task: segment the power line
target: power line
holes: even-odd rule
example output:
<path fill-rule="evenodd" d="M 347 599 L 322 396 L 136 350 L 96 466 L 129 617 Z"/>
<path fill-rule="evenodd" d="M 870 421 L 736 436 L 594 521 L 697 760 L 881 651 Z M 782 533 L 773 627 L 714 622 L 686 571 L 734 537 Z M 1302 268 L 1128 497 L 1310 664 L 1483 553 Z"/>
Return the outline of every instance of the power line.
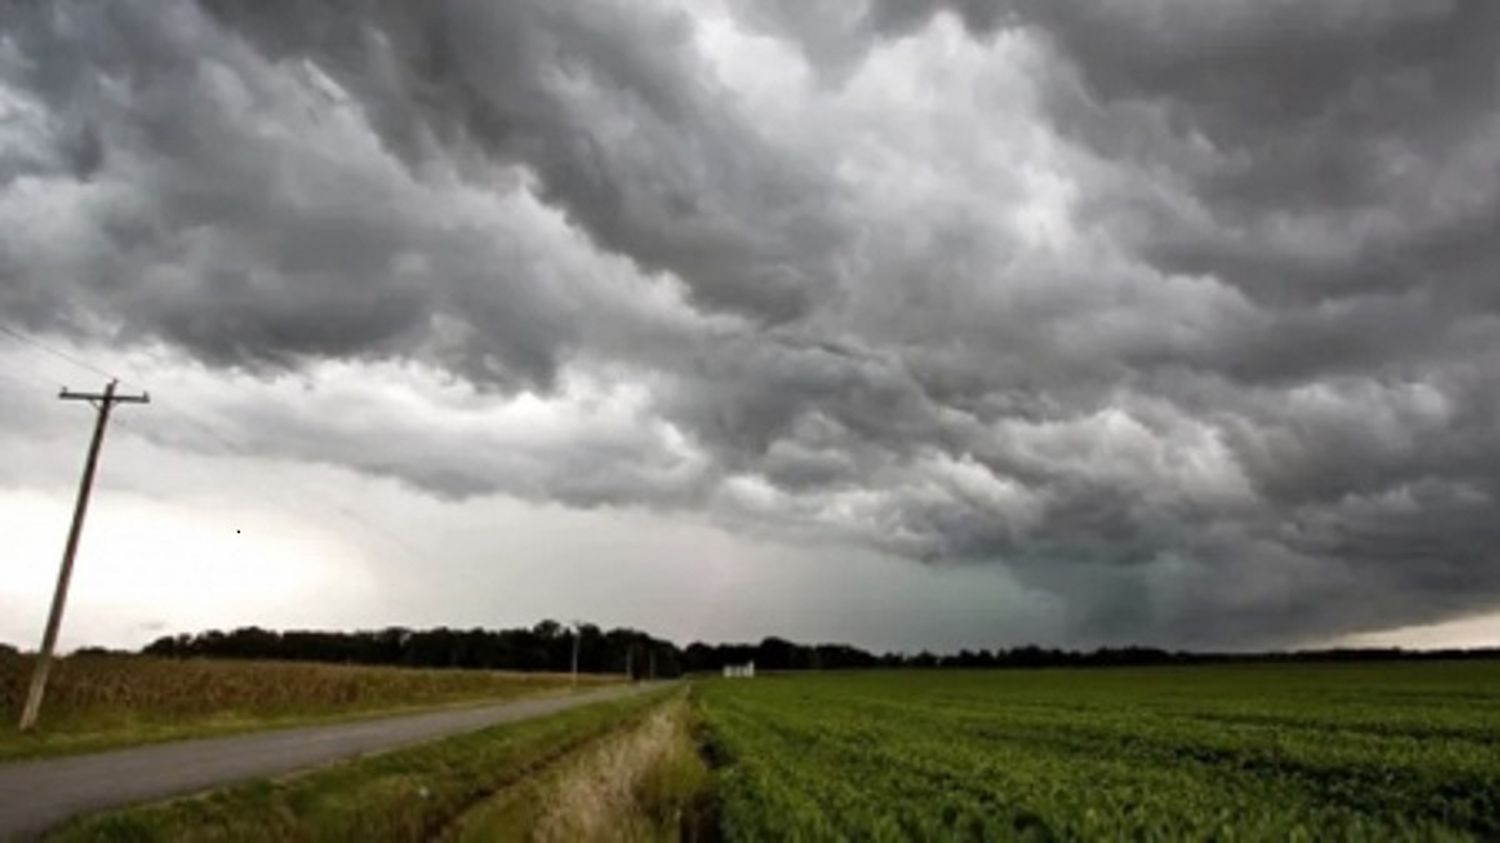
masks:
<path fill-rule="evenodd" d="M 423 557 L 420 550 L 393 532 L 349 506 L 322 494 L 321 490 L 315 491 L 310 484 L 300 484 L 300 494 L 306 498 L 319 499 L 324 506 L 337 512 L 346 518 L 361 525 L 365 530 L 378 536 L 407 552 L 415 555 L 417 561 Z M 168 407 L 168 412 L 175 412 L 179 420 L 218 443 L 236 456 L 243 457 L 257 456 L 247 446 L 224 437 L 205 423 L 188 415 L 182 409 Z"/>
<path fill-rule="evenodd" d="M 425 558 L 421 550 L 369 517 L 364 516 L 350 506 L 324 494 L 309 483 L 298 483 L 296 498 L 313 501 L 359 525 L 365 533 L 373 535 L 411 555 L 414 561 L 421 561 Z M 260 456 L 247 446 L 223 436 L 206 423 L 190 415 L 179 407 L 163 405 L 158 400 L 158 405 L 177 421 L 219 444 L 231 457 L 252 458 Z M 261 483 L 247 480 L 242 475 L 236 482 L 237 488 L 260 493 L 255 495 L 263 503 L 299 518 L 307 516 L 305 510 L 296 509 L 286 502 L 286 490 L 273 490 Z"/>
<path fill-rule="evenodd" d="M 320 499 L 321 504 L 360 526 L 366 534 L 372 534 L 412 556 L 415 562 L 425 559 L 422 551 L 392 531 L 349 506 L 313 491 L 307 483 L 299 484 L 300 497 Z M 156 406 L 184 424 L 217 443 L 231 454 L 238 457 L 252 457 L 257 456 L 251 449 L 220 434 L 207 424 L 180 407 L 162 403 L 158 395 Z M 103 368 L 0 323 L 0 332 L 82 369 L 124 383 L 141 386 L 140 381 L 124 381 Z M 281 502 L 286 497 L 284 491 L 277 493 L 262 488 L 263 501 L 296 516 L 304 516 L 305 512 L 296 511 Z M 119 422 L 129 429 L 135 430 L 134 424 Z M 242 489 L 246 485 L 242 479 L 238 484 Z M 150 439 L 143 430 L 138 432 Z"/>
<path fill-rule="evenodd" d="M 118 378 L 116 374 L 94 365 L 74 355 L 68 353 L 0 323 L 0 332 L 90 372 L 117 381 L 128 383 L 134 383 Z M 138 386 L 141 384 L 132 384 Z"/>

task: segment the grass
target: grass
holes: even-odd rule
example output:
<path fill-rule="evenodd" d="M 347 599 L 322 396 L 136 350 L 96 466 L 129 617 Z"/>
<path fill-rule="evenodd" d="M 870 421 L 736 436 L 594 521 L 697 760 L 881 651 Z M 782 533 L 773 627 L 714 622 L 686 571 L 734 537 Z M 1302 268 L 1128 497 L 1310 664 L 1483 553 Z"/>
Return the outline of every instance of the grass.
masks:
<path fill-rule="evenodd" d="M 1257 665 L 1095 670 L 874 672 L 704 682 L 701 710 L 711 736 L 724 838 L 731 840 L 1263 840 L 1402 840 L 1495 839 L 1500 833 L 1500 662 L 1335 665 Z"/>
<path fill-rule="evenodd" d="M 567 690 L 570 681 L 567 675 L 219 660 L 174 660 L 135 656 L 73 656 L 54 663 L 38 730 L 19 734 L 16 724 L 31 671 L 31 658 L 0 654 L 0 761 L 90 751 L 162 740 L 227 734 L 263 728 L 299 725 Z M 584 677 L 590 685 L 615 678 Z"/>
<path fill-rule="evenodd" d="M 48 839 L 64 841 L 214 841 L 220 843 L 235 841 L 426 841 L 452 832 L 454 820 L 476 805 L 524 781 L 600 738 L 642 721 L 664 698 L 660 693 L 591 705 L 533 720 L 504 725 L 416 747 L 352 761 L 298 776 L 232 787 L 203 796 L 147 805 L 74 821 Z"/>
<path fill-rule="evenodd" d="M 710 804 L 710 772 L 699 755 L 694 735 L 695 716 L 685 694 L 680 694 L 605 738 L 557 763 L 542 773 L 501 792 L 462 815 L 443 838 L 458 843 L 479 843 L 496 840 L 563 841 L 618 841 L 635 842 L 713 839 L 717 836 Z"/>

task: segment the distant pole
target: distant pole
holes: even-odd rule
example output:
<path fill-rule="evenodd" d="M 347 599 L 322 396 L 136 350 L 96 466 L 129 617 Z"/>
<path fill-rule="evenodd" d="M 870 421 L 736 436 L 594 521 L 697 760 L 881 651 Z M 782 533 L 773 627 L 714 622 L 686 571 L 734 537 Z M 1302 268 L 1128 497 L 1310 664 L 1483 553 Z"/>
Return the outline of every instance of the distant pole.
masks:
<path fill-rule="evenodd" d="M 627 645 L 626 673 L 627 679 L 633 681 L 633 659 L 634 643 Z"/>
<path fill-rule="evenodd" d="M 104 434 L 112 407 L 117 403 L 149 403 L 149 395 L 128 396 L 115 394 L 117 382 L 111 379 L 102 394 L 76 393 L 63 389 L 59 396 L 60 400 L 80 400 L 90 402 L 97 409 L 96 424 L 87 457 L 49 615 L 19 725 L 20 731 L 28 731 L 34 727 L 38 717 L 52 661 L 82 529 L 86 514 Z"/>
<path fill-rule="evenodd" d="M 581 628 L 579 624 L 575 622 L 573 626 L 574 628 L 574 639 L 572 651 L 572 686 L 576 689 L 578 681 L 579 653 Z"/>
<path fill-rule="evenodd" d="M 649 651 L 649 679 L 654 680 L 656 676 L 656 651 L 653 646 Z"/>

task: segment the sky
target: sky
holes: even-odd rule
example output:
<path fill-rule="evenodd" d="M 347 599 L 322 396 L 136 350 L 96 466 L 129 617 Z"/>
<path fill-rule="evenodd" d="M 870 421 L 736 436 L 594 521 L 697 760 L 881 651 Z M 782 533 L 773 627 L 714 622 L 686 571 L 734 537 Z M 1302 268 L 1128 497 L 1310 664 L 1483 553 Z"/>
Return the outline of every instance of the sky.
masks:
<path fill-rule="evenodd" d="M 268 3 L 251 0 L 59 2 L 0 5 L 0 640 L 29 648 L 40 635 L 93 415 L 57 388 L 150 391 L 152 404 L 119 407 L 109 430 L 62 641 L 135 647 L 161 634 L 251 624 L 280 628 L 529 625 L 545 617 L 639 627 L 683 642 L 791 637 L 885 649 L 1128 644 L 1224 650 L 1356 643 L 1423 647 L 1500 645 L 1500 3 L 1477 0 L 1136 0 L 639 0 Z"/>

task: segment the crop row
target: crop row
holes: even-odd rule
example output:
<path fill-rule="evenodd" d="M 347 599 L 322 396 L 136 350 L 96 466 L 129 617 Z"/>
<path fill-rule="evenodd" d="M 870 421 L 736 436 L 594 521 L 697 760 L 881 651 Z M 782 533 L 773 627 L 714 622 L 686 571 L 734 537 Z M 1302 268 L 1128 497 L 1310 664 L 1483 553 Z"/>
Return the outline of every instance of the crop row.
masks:
<path fill-rule="evenodd" d="M 724 829 L 729 839 L 1218 839 L 1463 839 L 1500 833 L 1500 667 L 1488 664 L 1396 665 L 1361 671 L 1319 666 L 1174 668 L 1167 670 L 948 672 L 819 676 L 711 683 L 701 705 L 719 758 Z"/>

